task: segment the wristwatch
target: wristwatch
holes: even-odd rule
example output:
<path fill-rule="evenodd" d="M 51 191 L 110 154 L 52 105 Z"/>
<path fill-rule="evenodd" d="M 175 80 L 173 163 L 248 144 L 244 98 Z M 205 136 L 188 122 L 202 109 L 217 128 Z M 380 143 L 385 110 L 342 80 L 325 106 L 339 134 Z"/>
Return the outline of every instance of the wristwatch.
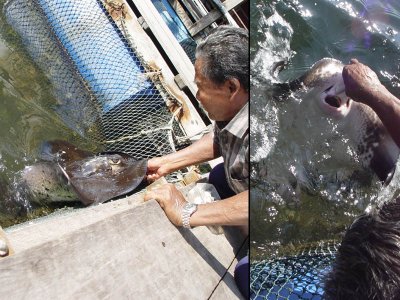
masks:
<path fill-rule="evenodd" d="M 191 228 L 190 223 L 190 218 L 197 210 L 198 206 L 199 205 L 188 202 L 186 202 L 186 203 L 182 208 L 181 214 L 182 222 L 183 227 L 186 228 L 190 229 Z"/>

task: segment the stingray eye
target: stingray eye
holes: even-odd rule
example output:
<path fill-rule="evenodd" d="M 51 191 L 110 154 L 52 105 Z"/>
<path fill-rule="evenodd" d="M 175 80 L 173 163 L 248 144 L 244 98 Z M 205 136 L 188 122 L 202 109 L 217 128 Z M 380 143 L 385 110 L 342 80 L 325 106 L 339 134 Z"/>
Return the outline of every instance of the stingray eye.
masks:
<path fill-rule="evenodd" d="M 333 88 L 333 84 L 332 86 L 328 87 L 324 92 L 326 93 Z"/>
<path fill-rule="evenodd" d="M 111 159 L 112 164 L 120 164 L 121 162 L 121 160 L 117 158 L 111 158 Z"/>

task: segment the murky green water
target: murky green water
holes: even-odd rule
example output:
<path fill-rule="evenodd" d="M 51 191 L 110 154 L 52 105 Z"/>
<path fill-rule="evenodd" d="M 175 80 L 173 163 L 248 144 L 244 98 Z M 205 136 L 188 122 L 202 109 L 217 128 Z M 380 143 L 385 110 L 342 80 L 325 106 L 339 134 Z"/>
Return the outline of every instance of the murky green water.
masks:
<path fill-rule="evenodd" d="M 45 140 L 60 139 L 70 141 L 88 149 L 91 145 L 77 134 L 66 127 L 54 110 L 57 101 L 52 94 L 52 87 L 42 72 L 33 62 L 23 48 L 18 37 L 5 21 L 0 8 L 0 192 L 0 226 L 5 227 L 36 215 L 49 212 L 51 208 L 41 208 L 36 211 L 29 201 L 12 191 L 15 178 L 18 171 L 35 162 L 38 158 L 39 145 Z M 1 8 L 4 1 L 0 1 Z"/>
<path fill-rule="evenodd" d="M 251 4 L 251 78 L 252 82 L 251 129 L 251 159 L 252 163 L 250 212 L 251 234 L 251 255 L 253 259 L 261 259 L 281 254 L 302 244 L 331 239 L 339 240 L 347 225 L 361 212 L 380 199 L 383 188 L 371 171 L 361 167 L 353 147 L 338 124 L 322 115 L 313 115 L 310 111 L 297 109 L 302 99 L 290 99 L 280 102 L 273 101 L 271 97 L 271 86 L 275 83 L 294 79 L 305 72 L 313 63 L 324 57 L 333 57 L 346 63 L 354 56 L 377 72 L 382 82 L 396 95 L 400 95 L 400 3 L 395 1 L 340 1 L 332 0 L 310 1 L 269 1 L 253 0 Z M 286 61 L 287 65 L 279 74 L 271 72 L 274 66 L 281 61 Z"/>

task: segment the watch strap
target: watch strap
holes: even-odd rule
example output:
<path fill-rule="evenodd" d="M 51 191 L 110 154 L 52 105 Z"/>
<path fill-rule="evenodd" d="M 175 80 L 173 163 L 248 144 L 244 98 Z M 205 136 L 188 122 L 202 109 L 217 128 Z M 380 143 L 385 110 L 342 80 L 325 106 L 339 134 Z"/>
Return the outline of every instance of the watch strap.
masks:
<path fill-rule="evenodd" d="M 190 222 L 190 218 L 197 210 L 197 204 L 193 204 L 193 203 L 188 202 L 183 205 L 181 213 L 182 225 L 185 228 L 191 229 Z"/>

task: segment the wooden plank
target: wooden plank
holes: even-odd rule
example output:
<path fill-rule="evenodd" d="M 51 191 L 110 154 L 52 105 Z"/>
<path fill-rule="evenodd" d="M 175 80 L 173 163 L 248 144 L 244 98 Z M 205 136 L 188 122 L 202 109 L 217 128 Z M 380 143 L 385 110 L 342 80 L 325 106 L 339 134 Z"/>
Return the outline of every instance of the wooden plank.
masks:
<path fill-rule="evenodd" d="M 199 227 L 192 230 L 177 228 L 171 224 L 159 206 L 154 200 L 133 207 L 125 203 L 118 208 L 113 207 L 113 203 L 96 206 L 104 215 L 97 221 L 89 222 L 83 226 L 71 226 L 84 221 L 93 213 L 93 208 L 83 209 L 77 214 L 71 213 L 66 216 L 54 216 L 19 230 L 12 230 L 8 233 L 11 244 L 17 241 L 17 232 L 23 230 L 33 235 L 37 242 L 30 247 L 21 248 L 13 255 L 0 260 L 0 294 L 12 299 L 172 299 L 208 299 L 223 277 L 224 286 L 223 299 L 241 299 L 232 276 L 224 276 L 234 260 L 234 251 L 223 235 L 214 235 L 205 227 Z M 58 236 L 46 237 L 40 227 L 45 227 L 58 232 Z M 129 200 L 125 198 L 114 202 Z"/>
<path fill-rule="evenodd" d="M 48 216 L 37 219 L 5 229 L 8 236 L 12 243 L 15 252 L 19 253 L 42 244 L 56 239 L 71 232 L 80 230 L 112 216 L 134 208 L 139 204 L 143 203 L 143 194 L 138 194 L 121 199 L 117 201 L 113 201 L 81 209 L 73 209 L 71 208 L 58 211 Z"/>
<path fill-rule="evenodd" d="M 217 9 L 213 9 L 215 10 L 210 11 L 207 15 L 203 17 L 190 27 L 188 29 L 192 36 L 194 36 L 204 29 L 209 26 L 223 16 L 219 10 Z M 229 11 L 245 1 L 246 0 L 226 0 L 222 3 L 225 8 Z"/>

